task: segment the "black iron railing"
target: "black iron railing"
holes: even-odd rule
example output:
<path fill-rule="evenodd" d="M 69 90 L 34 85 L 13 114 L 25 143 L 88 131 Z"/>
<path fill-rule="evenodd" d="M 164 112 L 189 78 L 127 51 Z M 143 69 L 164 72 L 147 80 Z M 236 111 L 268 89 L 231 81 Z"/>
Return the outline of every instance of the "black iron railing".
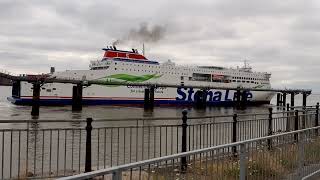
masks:
<path fill-rule="evenodd" d="M 0 120 L 1 127 L 0 134 L 0 178 L 40 178 L 66 176 L 115 166 L 168 155 L 225 144 L 287 132 L 317 126 L 319 122 L 319 106 L 303 110 L 274 112 L 270 108 L 269 113 L 253 114 L 239 114 L 220 116 L 189 117 L 184 110 L 182 117 L 162 118 L 118 119 L 95 119 L 89 118 L 85 120 Z M 267 141 L 269 149 L 273 146 L 273 141 Z M 237 154 L 238 149 L 232 149 L 233 154 Z"/>

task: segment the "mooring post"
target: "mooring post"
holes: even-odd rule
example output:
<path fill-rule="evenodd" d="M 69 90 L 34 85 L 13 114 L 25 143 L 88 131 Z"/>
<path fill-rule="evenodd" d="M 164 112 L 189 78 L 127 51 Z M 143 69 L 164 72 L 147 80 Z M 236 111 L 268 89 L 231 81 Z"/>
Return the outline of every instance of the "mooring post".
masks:
<path fill-rule="evenodd" d="M 280 93 L 277 93 L 277 99 L 276 106 L 279 107 L 280 105 L 280 103 L 281 99 L 280 101 L 281 95 Z"/>
<path fill-rule="evenodd" d="M 283 93 L 282 98 L 282 105 L 284 110 L 285 110 L 286 104 L 286 99 L 287 93 Z"/>
<path fill-rule="evenodd" d="M 202 108 L 206 108 L 207 104 L 207 92 L 204 88 L 204 90 L 201 91 L 203 91 L 202 96 L 202 106 L 201 104 Z"/>
<path fill-rule="evenodd" d="M 315 121 L 315 127 L 318 127 L 319 125 L 319 101 L 316 105 Z M 316 136 L 320 135 L 319 134 L 319 132 L 317 128 L 315 131 Z"/>
<path fill-rule="evenodd" d="M 92 166 L 91 159 L 92 161 L 91 154 L 91 137 L 92 127 L 92 123 L 93 119 L 91 118 L 87 118 L 86 135 L 86 147 L 85 164 L 85 172 L 90 172 L 92 171 L 92 167 L 91 164 Z"/>
<path fill-rule="evenodd" d="M 244 90 L 241 95 L 241 109 L 245 109 L 247 104 L 247 91 Z"/>
<path fill-rule="evenodd" d="M 78 106 L 79 110 L 82 110 L 82 106 L 83 94 L 83 85 L 81 84 L 77 84 L 78 92 L 78 102 L 79 108 Z"/>
<path fill-rule="evenodd" d="M 155 88 L 156 87 L 152 86 L 151 85 L 150 90 L 149 104 L 149 108 L 152 109 L 154 108 L 154 98 Z"/>
<path fill-rule="evenodd" d="M 269 108 L 269 112 L 268 125 L 268 136 L 271 136 L 273 133 L 273 115 L 272 117 L 273 113 L 273 108 Z M 267 140 L 268 144 L 268 149 L 271 150 L 272 146 L 272 139 L 269 139 Z"/>
<path fill-rule="evenodd" d="M 83 86 L 82 84 L 78 84 L 75 86 L 73 86 L 72 93 L 72 111 L 81 111 L 82 109 L 82 100 Z"/>
<path fill-rule="evenodd" d="M 293 122 L 295 122 L 294 126 L 294 130 L 296 131 L 299 130 L 299 111 L 297 110 L 295 110 L 295 121 Z M 298 134 L 294 134 L 294 137 L 295 141 L 298 141 Z"/>
<path fill-rule="evenodd" d="M 77 88 L 78 87 L 74 86 L 72 88 L 72 111 L 76 111 L 77 107 L 76 109 L 77 106 L 76 103 L 77 99 L 76 101 L 78 95 L 76 94 L 78 93 Z"/>
<path fill-rule="evenodd" d="M 188 128 L 187 121 L 187 112 L 188 114 L 187 110 L 183 110 L 182 113 L 183 117 L 182 115 L 182 148 L 181 146 L 182 152 L 187 152 L 187 126 Z M 181 168 L 182 172 L 185 172 L 187 169 L 187 157 L 181 157 Z"/>
<path fill-rule="evenodd" d="M 240 89 L 237 89 L 236 98 L 237 102 L 236 103 L 236 108 L 239 109 L 240 109 L 241 99 L 241 93 Z"/>
<path fill-rule="evenodd" d="M 144 107 L 145 109 L 149 109 L 150 101 L 150 89 L 149 88 L 145 88 L 144 97 Z"/>
<path fill-rule="evenodd" d="M 302 105 L 305 109 L 306 105 L 307 99 L 307 94 L 305 93 L 303 93 L 303 104 Z"/>
<path fill-rule="evenodd" d="M 291 104 L 291 110 L 294 110 L 295 98 L 295 92 L 291 92 L 291 101 L 290 106 Z"/>
<path fill-rule="evenodd" d="M 40 100 L 40 83 L 36 82 L 38 83 L 34 83 L 33 86 L 33 93 L 32 104 L 32 108 L 31 115 L 34 116 L 39 116 Z"/>
<path fill-rule="evenodd" d="M 237 118 L 238 116 L 239 115 L 235 114 L 233 116 L 232 132 L 232 140 L 233 144 L 235 142 L 237 142 L 237 120 L 238 122 Z M 236 146 L 233 146 L 232 148 L 233 156 L 236 157 L 237 155 L 237 150 Z"/>

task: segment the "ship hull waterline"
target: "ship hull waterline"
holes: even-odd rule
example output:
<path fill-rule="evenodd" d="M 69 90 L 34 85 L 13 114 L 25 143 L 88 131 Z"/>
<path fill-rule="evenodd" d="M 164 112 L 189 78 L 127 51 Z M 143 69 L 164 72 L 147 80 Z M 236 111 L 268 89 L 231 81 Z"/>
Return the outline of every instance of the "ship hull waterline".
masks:
<path fill-rule="evenodd" d="M 121 93 L 113 91 L 109 91 L 109 93 L 97 93 L 97 95 L 93 96 L 92 90 L 84 88 L 82 104 L 86 106 L 97 105 L 110 105 L 133 106 L 142 106 L 144 103 L 144 89 L 140 88 L 128 88 L 123 87 L 121 91 L 127 90 L 127 92 L 123 92 L 124 96 L 119 96 Z M 156 90 L 155 93 L 154 106 L 191 106 L 196 104 L 197 94 L 200 90 L 194 89 L 188 89 L 178 88 L 176 89 L 170 88 L 166 89 Z M 228 90 L 208 90 L 206 97 L 206 105 L 211 106 L 233 106 L 237 104 L 236 95 L 236 91 Z M 66 93 L 62 96 L 55 96 L 41 95 L 39 102 L 41 106 L 51 106 L 72 105 L 72 93 Z M 271 92 L 247 92 L 247 96 L 246 105 L 253 105 L 270 104 L 270 102 L 275 93 Z M 12 96 L 7 98 L 11 103 L 18 105 L 32 105 L 33 100 L 31 94 L 27 94 L 19 97 Z"/>

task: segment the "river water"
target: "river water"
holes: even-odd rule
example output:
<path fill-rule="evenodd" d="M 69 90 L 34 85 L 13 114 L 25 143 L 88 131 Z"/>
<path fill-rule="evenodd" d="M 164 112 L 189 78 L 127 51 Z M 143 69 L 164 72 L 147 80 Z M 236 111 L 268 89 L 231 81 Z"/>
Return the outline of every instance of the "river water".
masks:
<path fill-rule="evenodd" d="M 155 107 L 153 111 L 147 111 L 140 107 L 104 106 L 84 106 L 82 112 L 72 112 L 70 106 L 61 106 L 57 107 L 40 107 L 40 114 L 39 119 L 44 120 L 72 120 L 84 119 L 90 117 L 94 119 L 110 119 L 151 117 L 155 118 L 162 117 L 179 117 L 179 120 L 159 121 L 152 120 L 142 121 L 104 121 L 95 123 L 92 133 L 92 137 L 93 145 L 92 149 L 94 169 L 132 162 L 176 153 L 181 151 L 181 127 L 176 125 L 181 123 L 181 113 L 184 107 Z M 8 178 L 22 176 L 26 174 L 33 174 L 38 177 L 60 175 L 76 173 L 83 172 L 84 167 L 85 147 L 85 136 L 86 132 L 84 128 L 87 123 L 75 121 L 76 122 L 58 123 L 0 123 L 0 178 Z M 189 143 L 189 149 L 192 142 L 193 149 L 202 148 L 230 142 L 231 136 L 231 123 L 218 125 L 210 126 L 189 126 L 189 132 L 192 137 Z M 11 95 L 11 87 L 6 87 L 0 86 L 0 120 L 31 120 L 31 106 L 16 106 L 7 101 L 7 97 Z M 244 110 L 236 110 L 232 107 L 209 107 L 201 110 L 190 107 L 188 107 L 189 116 L 222 115 L 230 115 L 234 113 L 259 113 L 268 112 L 268 108 L 273 105 L 260 105 L 262 106 L 249 107 Z M 267 125 L 263 122 L 260 124 L 253 124 L 253 126 L 242 126 L 242 130 L 246 132 L 261 128 L 265 136 Z M 320 99 L 320 95 L 312 95 L 308 97 L 307 105 L 315 105 Z M 257 136 L 257 134 L 244 133 L 238 132 L 246 139 Z M 298 106 L 302 104 L 302 98 L 297 94 L 295 104 Z M 204 123 L 204 119 L 199 119 L 198 123 Z M 271 104 L 275 104 L 275 99 L 273 99 Z M 218 118 L 213 121 L 219 122 Z M 169 124 L 176 124 L 171 127 Z"/>
<path fill-rule="evenodd" d="M 39 119 L 83 119 L 89 117 L 101 119 L 106 118 L 108 119 L 113 118 L 125 118 L 129 117 L 131 118 L 138 117 L 136 118 L 145 117 L 181 117 L 181 112 L 185 107 L 155 107 L 153 111 L 146 111 L 140 107 L 133 107 L 111 106 L 84 106 L 82 112 L 72 112 L 70 106 L 60 106 L 58 107 L 41 107 Z M 0 119 L 31 119 L 30 113 L 32 108 L 29 106 L 18 106 L 14 105 L 7 101 L 7 97 L 11 95 L 11 87 L 0 86 Z M 234 114 L 234 108 L 230 107 L 209 107 L 204 110 L 198 110 L 193 108 L 189 108 L 189 115 L 195 116 L 212 115 L 217 115 Z M 267 107 L 271 105 L 264 105 L 256 107 L 249 107 L 245 110 L 237 111 L 240 113 L 249 113 L 262 112 L 267 111 Z M 320 99 L 320 95 L 310 95 L 307 100 L 308 105 L 315 105 Z M 297 94 L 295 104 L 299 106 L 302 104 L 301 96 Z M 272 101 L 272 104 L 275 104 L 275 97 Z M 290 96 L 288 96 L 288 102 Z"/>

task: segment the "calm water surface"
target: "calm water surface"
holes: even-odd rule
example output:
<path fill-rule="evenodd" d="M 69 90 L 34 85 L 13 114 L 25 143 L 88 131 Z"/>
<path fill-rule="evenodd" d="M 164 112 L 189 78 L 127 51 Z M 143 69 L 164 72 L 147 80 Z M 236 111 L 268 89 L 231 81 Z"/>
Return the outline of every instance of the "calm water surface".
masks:
<path fill-rule="evenodd" d="M 41 173 L 58 172 L 65 170 L 72 172 L 82 172 L 84 168 L 85 146 L 84 132 L 71 130 L 42 130 L 48 128 L 52 129 L 56 127 L 71 128 L 85 127 L 85 123 L 76 122 L 60 123 L 0 123 L 0 162 L 9 162 L 10 165 L 0 164 L 0 177 L 7 178 L 16 177 L 27 172 L 31 172 L 39 177 Z M 104 121 L 93 125 L 96 129 L 92 132 L 93 144 L 93 164 L 95 169 L 101 168 L 103 163 L 106 167 L 110 166 L 135 161 L 157 157 L 168 153 L 169 154 L 180 152 L 181 141 L 179 141 L 178 134 L 181 134 L 181 129 L 175 128 L 127 128 L 112 128 L 100 129 L 96 128 L 106 127 L 123 126 L 123 121 Z M 75 113 L 71 111 L 71 106 L 63 106 L 59 107 L 40 107 L 40 115 L 39 119 L 83 119 L 91 116 L 94 119 L 104 119 L 152 117 L 181 117 L 181 111 L 185 108 L 181 107 L 155 107 L 153 111 L 146 111 L 140 107 L 102 106 L 87 106 L 83 107 L 83 111 Z M 11 87 L 0 87 L 0 120 L 10 120 L 21 119 L 25 120 L 32 119 L 30 114 L 31 110 L 31 106 L 17 106 L 10 103 L 6 99 L 11 93 Z M 200 131 L 190 130 L 191 135 L 197 139 L 191 143 L 196 145 L 195 149 L 223 143 L 230 140 L 230 126 L 217 126 L 213 132 L 218 136 L 213 136 L 213 143 L 208 144 L 208 131 L 201 131 L 200 125 Z M 255 113 L 268 112 L 268 107 L 273 105 L 265 105 L 256 107 L 249 107 L 245 110 L 237 111 L 230 107 L 226 108 L 220 107 L 209 107 L 203 110 L 188 108 L 189 112 L 189 116 L 222 115 L 237 113 Z M 312 95 L 308 97 L 308 105 L 315 105 L 320 99 L 320 95 Z M 145 125 L 153 125 L 167 123 L 151 120 L 141 122 Z M 296 96 L 296 105 L 302 105 L 301 96 Z M 135 121 L 125 121 L 125 126 L 135 125 Z M 23 129 L 29 129 L 27 130 L 12 132 L 4 129 Z M 250 127 L 243 127 L 245 131 Z M 275 98 L 271 103 L 275 104 Z M 149 157 L 149 151 L 153 152 Z M 201 142 L 201 136 L 204 138 Z M 198 136 L 200 140 L 197 141 Z"/>
<path fill-rule="evenodd" d="M 75 113 L 71 111 L 71 106 L 62 106 L 58 107 L 40 107 L 40 115 L 39 119 L 81 119 L 85 118 L 90 117 L 98 119 L 105 118 L 124 118 L 131 117 L 129 118 L 140 117 L 172 117 L 181 116 L 181 111 L 185 108 L 181 107 L 155 107 L 153 111 L 146 111 L 140 107 L 132 107 L 110 106 L 87 106 L 83 107 L 83 111 Z M 29 106 L 18 106 L 14 105 L 7 101 L 7 97 L 11 95 L 11 87 L 6 87 L 0 86 L 0 119 L 31 119 L 30 113 L 32 108 Z M 230 108 L 218 107 L 209 107 L 204 110 L 198 110 L 193 108 L 189 108 L 189 115 L 194 116 L 213 115 L 217 115 L 230 114 L 234 113 L 234 109 L 229 107 Z M 240 113 L 247 113 L 262 112 L 267 111 L 267 108 L 271 105 L 264 105 L 262 106 L 254 107 L 250 107 L 245 110 L 237 111 Z M 320 95 L 310 95 L 307 100 L 308 105 L 314 105 L 320 101 Z M 301 96 L 297 94 L 295 105 L 301 105 L 302 103 Z M 275 104 L 275 97 L 272 101 L 272 104 Z M 287 96 L 288 101 L 291 96 Z"/>

